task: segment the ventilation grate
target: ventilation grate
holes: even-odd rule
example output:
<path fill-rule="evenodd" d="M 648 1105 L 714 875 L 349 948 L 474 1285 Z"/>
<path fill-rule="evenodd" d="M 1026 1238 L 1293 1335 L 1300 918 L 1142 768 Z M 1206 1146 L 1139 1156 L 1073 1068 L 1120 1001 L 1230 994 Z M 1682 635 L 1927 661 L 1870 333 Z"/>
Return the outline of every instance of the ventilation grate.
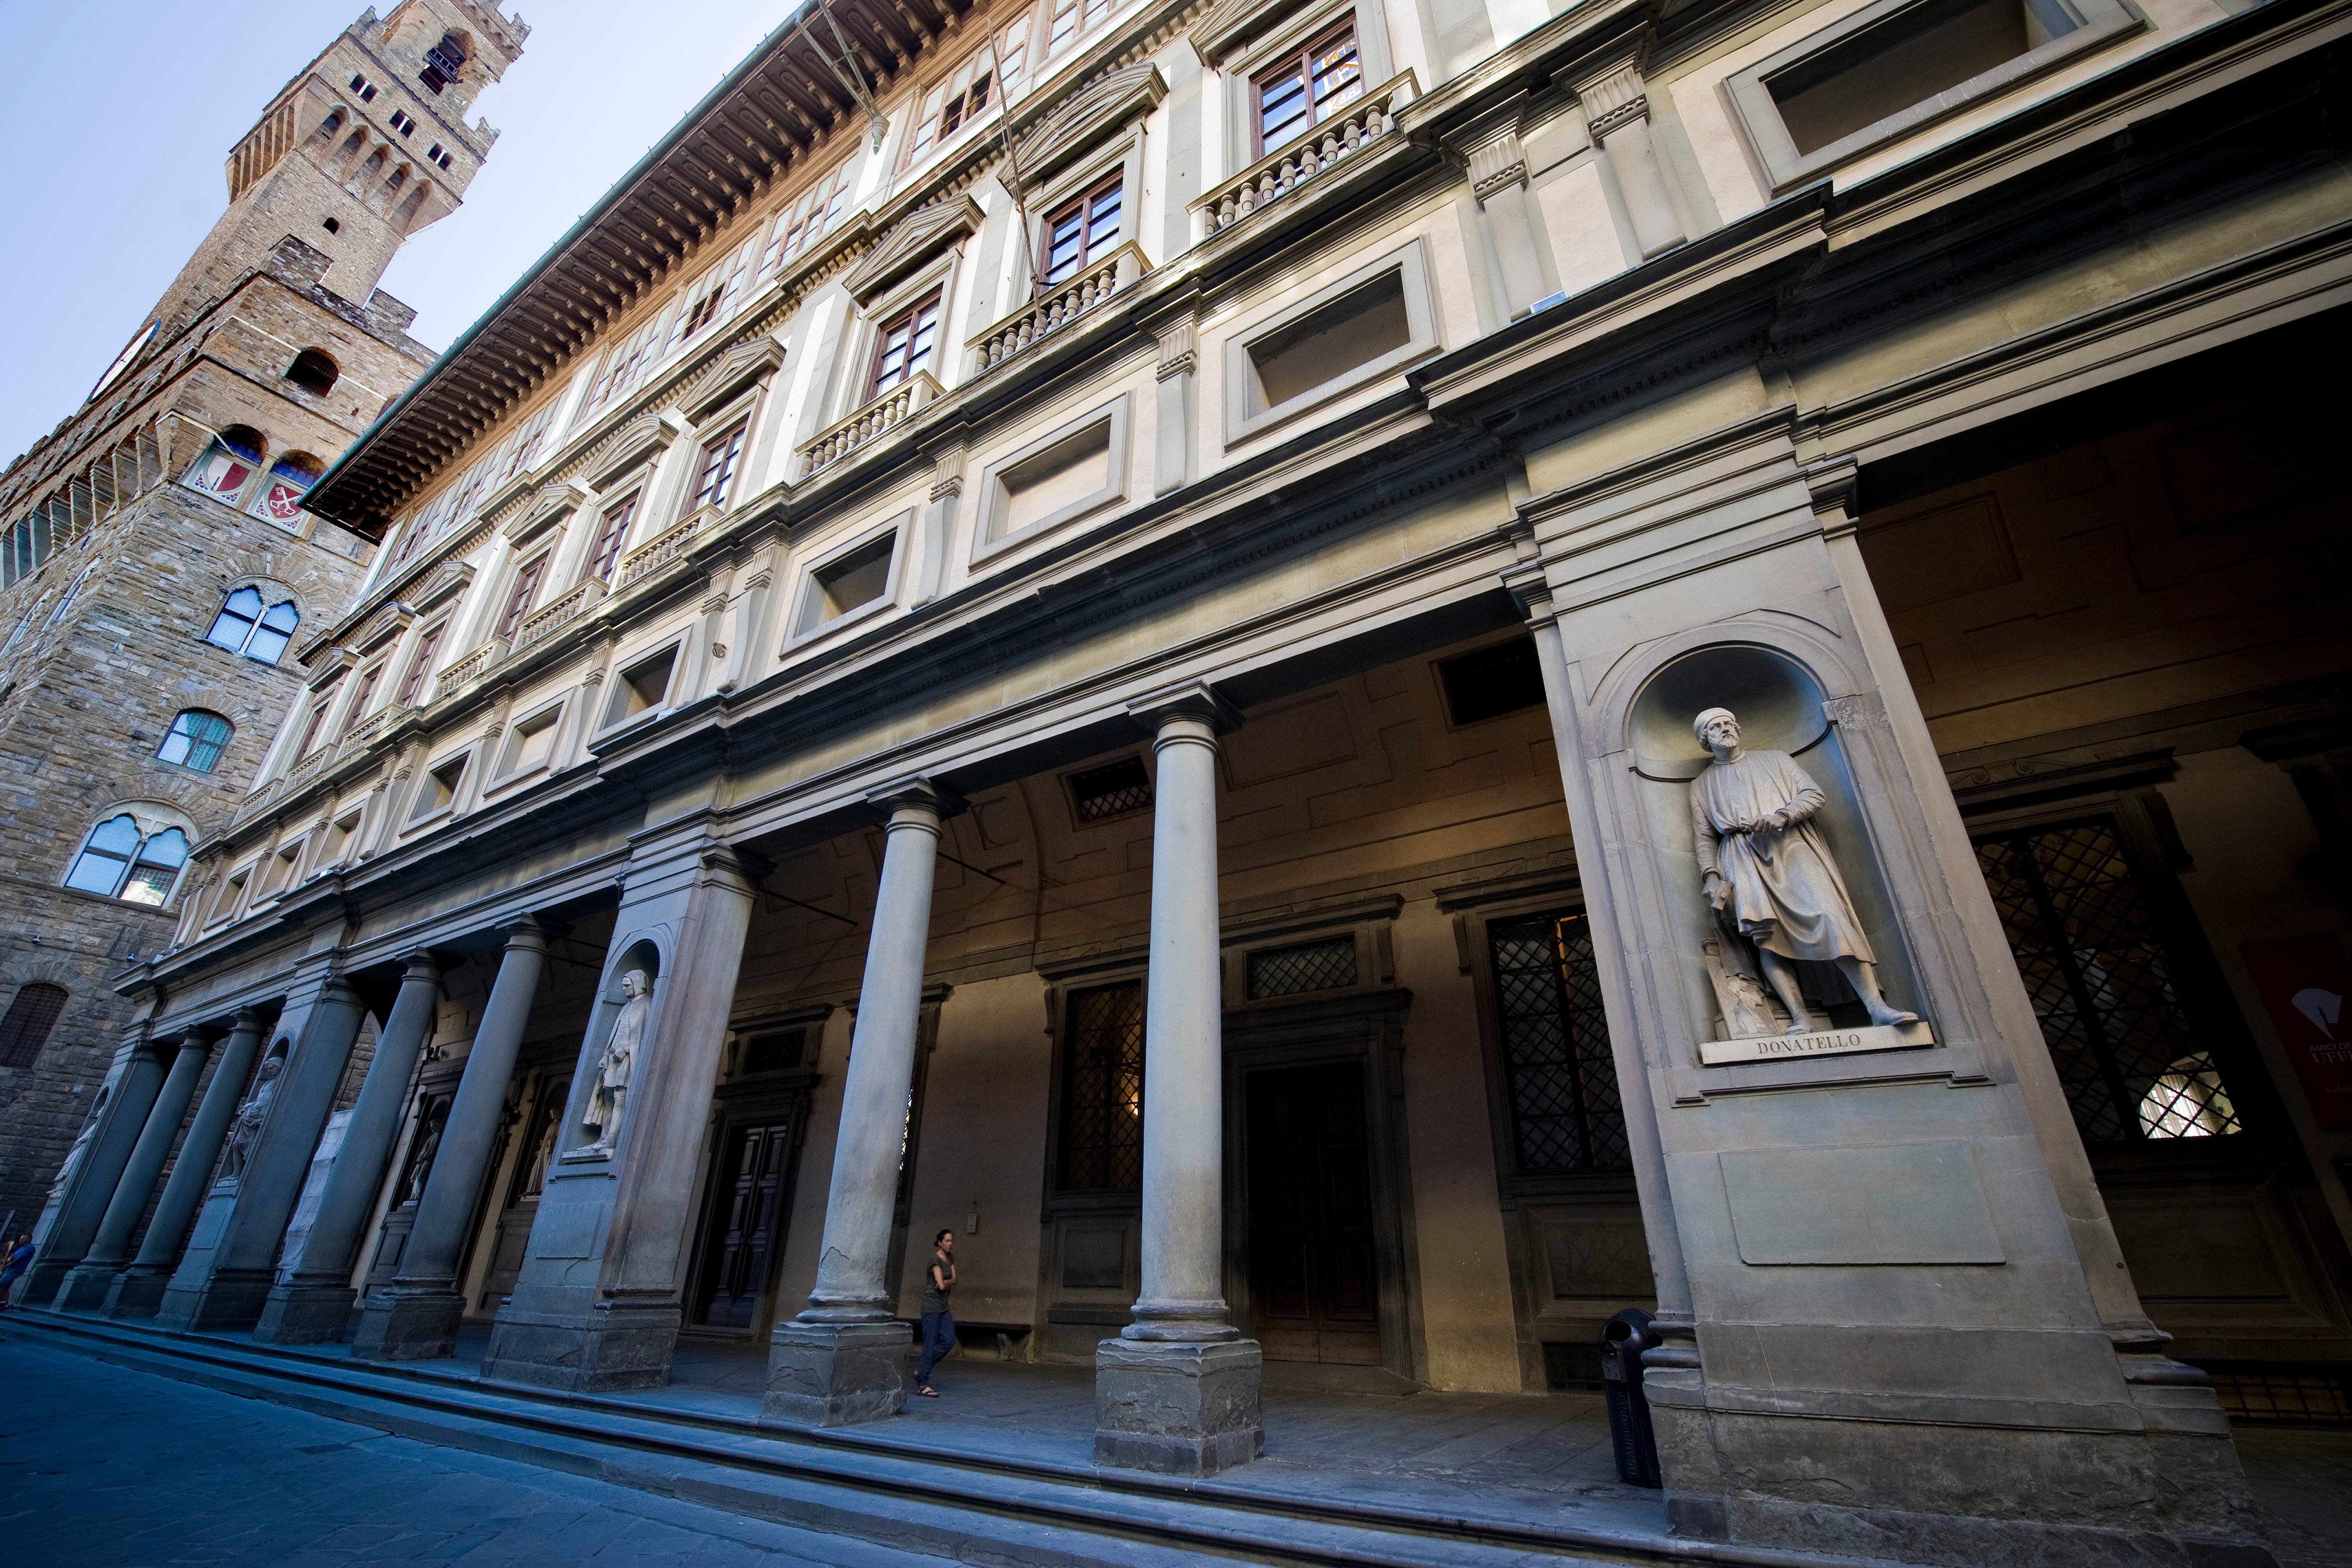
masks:
<path fill-rule="evenodd" d="M 1149 807 L 1153 802 L 1152 787 L 1140 757 L 1129 757 L 1109 764 L 1073 773 L 1067 777 L 1080 824 L 1103 820 Z"/>
<path fill-rule="evenodd" d="M 1353 936 L 1340 937 L 1251 952 L 1247 960 L 1247 994 L 1252 1000 L 1349 987 L 1358 984 L 1356 945 Z"/>

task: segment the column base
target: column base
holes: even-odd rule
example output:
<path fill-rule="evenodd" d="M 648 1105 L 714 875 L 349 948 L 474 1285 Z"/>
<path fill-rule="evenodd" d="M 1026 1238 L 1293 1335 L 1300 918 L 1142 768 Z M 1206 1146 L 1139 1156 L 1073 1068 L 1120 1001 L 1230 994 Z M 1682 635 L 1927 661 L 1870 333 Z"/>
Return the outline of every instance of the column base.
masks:
<path fill-rule="evenodd" d="M 154 1318 L 171 1281 L 169 1268 L 143 1268 L 134 1263 L 115 1277 L 101 1311 L 107 1318 L 128 1320 Z"/>
<path fill-rule="evenodd" d="M 1265 1452 L 1259 1397 L 1263 1356 L 1257 1342 L 1243 1339 L 1202 1344 L 1121 1339 L 1102 1341 L 1097 1353 L 1095 1465 L 1202 1478 L 1250 1462 Z"/>
<path fill-rule="evenodd" d="M 67 1276 L 79 1263 L 79 1259 L 39 1259 L 15 1286 L 10 1300 L 13 1308 L 48 1306 L 58 1292 Z"/>
<path fill-rule="evenodd" d="M 156 1314 L 156 1327 L 177 1332 L 215 1332 L 248 1330 L 257 1320 L 274 1281 L 273 1272 L 264 1269 L 220 1269 L 194 1286 L 174 1284 L 167 1289 Z"/>
<path fill-rule="evenodd" d="M 81 1262 L 67 1273 L 55 1296 L 53 1310 L 96 1313 L 103 1310 L 122 1264 L 119 1261 Z"/>
<path fill-rule="evenodd" d="M 432 1360 L 447 1358 L 454 1353 L 456 1333 L 463 1317 L 464 1298 L 454 1289 L 434 1286 L 414 1287 L 397 1283 L 370 1295 L 352 1339 L 352 1353 L 357 1358 L 375 1360 Z"/>
<path fill-rule="evenodd" d="M 308 1284 L 299 1280 L 280 1284 L 272 1289 L 252 1336 L 258 1342 L 288 1344 L 315 1344 L 340 1342 L 350 1332 L 352 1313 L 358 1293 L 345 1284 Z"/>
<path fill-rule="evenodd" d="M 675 1300 L 651 1306 L 601 1304 L 583 1315 L 519 1312 L 510 1307 L 499 1313 L 482 1367 L 484 1378 L 579 1393 L 612 1392 L 667 1386 L 681 1315 Z"/>
<path fill-rule="evenodd" d="M 1711 1408 L 1697 1373 L 1663 1378 L 1654 1367 L 1643 1379 L 1659 1442 L 1669 1529 L 1675 1536 L 1748 1546 L 1937 1564 L 1939 1568 L 2008 1568 L 2021 1563 L 2184 1563 L 2199 1568 L 2276 1568 L 2249 1502 L 2225 1421 L 2209 1388 L 2186 1389 L 2171 1412 L 2139 1399 L 2146 1428 L 2093 1431 L 2014 1426 L 1817 1418 L 1719 1408 Z"/>
<path fill-rule="evenodd" d="M 902 1321 L 830 1323 L 792 1320 L 778 1323 L 772 1331 L 768 1377 L 762 1412 L 763 1420 L 822 1427 L 883 1420 L 902 1411 L 907 1396 L 906 1353 L 912 1344 L 912 1331 Z"/>

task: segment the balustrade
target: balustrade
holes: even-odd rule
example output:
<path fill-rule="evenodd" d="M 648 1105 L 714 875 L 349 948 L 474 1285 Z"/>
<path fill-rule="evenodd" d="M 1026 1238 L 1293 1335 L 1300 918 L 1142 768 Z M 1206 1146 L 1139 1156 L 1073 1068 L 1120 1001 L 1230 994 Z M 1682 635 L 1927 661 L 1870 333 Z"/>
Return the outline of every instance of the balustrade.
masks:
<path fill-rule="evenodd" d="M 803 459 L 802 478 L 807 478 L 874 440 L 905 420 L 941 393 L 940 385 L 927 371 L 918 373 L 799 447 Z"/>
<path fill-rule="evenodd" d="M 527 617 L 519 628 L 514 640 L 514 648 L 518 651 L 541 641 L 578 616 L 603 596 L 605 591 L 601 580 L 589 578 Z"/>
<path fill-rule="evenodd" d="M 1204 219 L 1203 237 L 1214 236 L 1296 189 L 1394 129 L 1394 110 L 1416 95 L 1413 74 L 1407 70 L 1374 91 L 1341 109 L 1298 141 L 1267 156 L 1189 205 Z"/>
<path fill-rule="evenodd" d="M 1090 310 L 1119 290 L 1132 285 L 1150 266 L 1140 247 L 1131 242 L 1108 253 L 1060 284 L 1055 286 L 971 340 L 967 346 L 975 351 L 975 372 L 984 372 Z"/>

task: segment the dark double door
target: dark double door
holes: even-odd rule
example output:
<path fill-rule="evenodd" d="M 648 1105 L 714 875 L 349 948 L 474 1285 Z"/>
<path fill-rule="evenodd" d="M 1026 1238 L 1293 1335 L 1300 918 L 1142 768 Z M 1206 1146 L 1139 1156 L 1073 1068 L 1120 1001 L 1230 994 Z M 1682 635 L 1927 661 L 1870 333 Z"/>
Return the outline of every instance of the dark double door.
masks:
<path fill-rule="evenodd" d="M 768 1289 L 782 1247 L 796 1118 L 734 1124 L 727 1128 L 715 1176 L 700 1278 L 698 1281 L 693 1322 L 707 1328 L 735 1331 L 754 1330 L 761 1300 Z"/>
<path fill-rule="evenodd" d="M 1377 1365 L 1382 1361 L 1363 1068 L 1358 1063 L 1262 1070 L 1247 1077 L 1248 1261 L 1255 1332 L 1268 1361 Z"/>

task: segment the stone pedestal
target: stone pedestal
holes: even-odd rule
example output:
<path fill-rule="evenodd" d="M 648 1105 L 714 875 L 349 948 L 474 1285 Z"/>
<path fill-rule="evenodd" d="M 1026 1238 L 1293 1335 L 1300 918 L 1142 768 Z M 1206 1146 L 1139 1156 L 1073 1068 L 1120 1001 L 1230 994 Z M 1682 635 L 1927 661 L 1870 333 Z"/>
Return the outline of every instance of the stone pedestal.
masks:
<path fill-rule="evenodd" d="M 488 1378 L 583 1392 L 663 1385 L 683 1314 L 678 1283 L 698 1217 L 712 1093 L 723 1055 L 757 874 L 697 827 L 671 838 L 640 844 L 629 870 L 595 1009 L 585 1033 L 562 1127 L 517 1284 L 499 1313 L 483 1370 Z M 583 1117 L 594 1092 L 598 1058 L 626 1000 L 623 977 L 634 970 L 653 978 L 652 1004 L 617 1126 L 589 1131 Z"/>
<path fill-rule="evenodd" d="M 907 1398 L 906 1355 L 913 1342 L 910 1328 L 902 1321 L 834 1323 L 791 1321 L 777 1324 L 772 1333 L 767 1387 L 761 1414 L 769 1421 L 815 1426 L 835 1426 L 880 1420 L 899 1413 Z"/>
<path fill-rule="evenodd" d="M 357 1294 L 348 1282 L 366 1220 L 374 1205 L 397 1135 L 403 1105 L 425 1044 L 432 1032 L 438 994 L 440 964 L 431 953 L 411 953 L 397 999 L 383 1031 L 331 1173 L 298 1258 L 289 1258 L 285 1278 L 273 1289 L 254 1333 L 257 1342 L 283 1343 L 320 1343 L 341 1340 L 348 1330 Z"/>
<path fill-rule="evenodd" d="M 511 929 L 421 1197 L 398 1275 L 391 1286 L 370 1295 L 353 1338 L 353 1355 L 369 1359 L 439 1359 L 451 1355 L 465 1304 L 457 1275 L 504 1110 L 506 1092 L 544 967 L 548 942 L 539 924 L 525 915 Z M 342 1267 L 330 1277 L 313 1274 L 305 1282 L 314 1289 L 340 1282 L 365 1209 L 353 1187 L 343 1190 L 340 1209 L 352 1218 L 351 1243 L 330 1237 Z M 430 1025 L 430 989 L 422 982 L 415 988 L 425 996 L 403 1032 L 402 1050 L 413 1057 Z M 387 1078 L 385 1094 L 377 1101 L 386 1155 L 396 1120 L 398 1092 Z"/>
<path fill-rule="evenodd" d="M 155 1316 L 171 1280 L 182 1244 L 210 1186 L 220 1149 L 252 1068 L 264 1024 L 257 1011 L 247 1008 L 236 1016 L 213 1078 L 191 1123 L 136 1257 L 112 1281 L 101 1310 L 110 1318 L 133 1319 Z"/>
<path fill-rule="evenodd" d="M 1188 1477 L 1205 1477 L 1251 1461 L 1265 1451 L 1259 1391 L 1263 1357 L 1256 1342 L 1237 1340 L 1211 1343 L 1174 1343 L 1111 1339 L 1099 1344 L 1097 1357 L 1095 1464 Z"/>
<path fill-rule="evenodd" d="M 286 1063 L 239 1175 L 213 1186 L 188 1248 L 155 1313 L 158 1326 L 181 1332 L 244 1330 L 256 1323 L 276 1279 L 276 1258 L 366 1011 L 362 1001 L 340 976 L 323 974 L 290 1000 L 278 1025 Z"/>
<path fill-rule="evenodd" d="M 456 1331 L 463 1317 L 464 1299 L 456 1289 L 397 1283 L 372 1294 L 352 1341 L 352 1353 L 360 1358 L 386 1360 L 440 1359 L 453 1354 Z M 293 1297 L 273 1298 L 273 1305 L 283 1300 L 285 1312 L 300 1314 L 293 1323 L 298 1331 L 325 1319 L 332 1310 L 323 1294 L 299 1305 Z M 339 1332 L 348 1322 L 348 1306 L 334 1326 Z M 279 1342 L 292 1342 L 280 1334 Z"/>

